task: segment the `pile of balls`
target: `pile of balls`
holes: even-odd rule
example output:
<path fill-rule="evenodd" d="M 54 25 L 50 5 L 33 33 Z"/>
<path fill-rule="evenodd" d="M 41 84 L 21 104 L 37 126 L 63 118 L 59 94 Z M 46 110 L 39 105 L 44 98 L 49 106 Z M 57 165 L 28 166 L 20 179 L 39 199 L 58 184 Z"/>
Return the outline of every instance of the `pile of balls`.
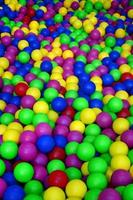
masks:
<path fill-rule="evenodd" d="M 0 199 L 5 200 L 133 200 L 133 0 L 26 0 L 0 0 Z"/>

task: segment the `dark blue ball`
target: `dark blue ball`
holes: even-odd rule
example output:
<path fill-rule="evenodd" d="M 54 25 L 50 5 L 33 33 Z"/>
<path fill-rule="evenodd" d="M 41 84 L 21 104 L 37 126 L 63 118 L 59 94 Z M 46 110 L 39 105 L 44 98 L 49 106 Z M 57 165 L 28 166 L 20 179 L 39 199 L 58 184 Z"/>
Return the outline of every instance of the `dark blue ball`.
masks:
<path fill-rule="evenodd" d="M 29 45 L 27 48 L 26 46 L 23 50 L 28 53 L 31 54 L 32 50 L 33 51 L 31 47 Z"/>
<path fill-rule="evenodd" d="M 41 30 L 41 34 L 44 36 L 49 36 L 50 34 L 50 33 L 49 29 L 45 28 Z"/>
<path fill-rule="evenodd" d="M 56 146 L 63 148 L 66 146 L 67 142 L 67 141 L 66 137 L 65 137 L 61 135 L 56 135 L 54 138 Z"/>
<path fill-rule="evenodd" d="M 115 29 L 114 26 L 110 25 L 106 27 L 106 31 L 107 35 L 109 33 L 115 33 Z"/>
<path fill-rule="evenodd" d="M 9 186 L 6 190 L 3 197 L 3 200 L 23 200 L 25 195 L 25 193 L 23 189 L 23 188 L 18 185 L 11 185 L 13 186 Z"/>
<path fill-rule="evenodd" d="M 36 144 L 39 151 L 43 153 L 48 153 L 52 151 L 55 145 L 55 142 L 52 136 L 48 135 L 43 135 L 39 137 Z"/>
<path fill-rule="evenodd" d="M 133 24 L 129 24 L 126 29 L 127 33 L 129 34 L 133 34 Z"/>
<path fill-rule="evenodd" d="M 49 19 L 45 20 L 46 27 L 47 25 L 48 27 L 54 25 L 54 20 L 52 19 Z"/>
<path fill-rule="evenodd" d="M 103 102 L 100 100 L 98 99 L 94 99 L 90 101 L 89 104 L 90 108 L 98 108 L 102 109 L 103 107 Z"/>
<path fill-rule="evenodd" d="M 67 106 L 67 103 L 65 99 L 61 97 L 57 97 L 52 101 L 51 105 L 52 109 L 56 111 L 56 112 L 60 112 L 64 111 Z"/>
<path fill-rule="evenodd" d="M 16 106 L 20 106 L 21 102 L 21 98 L 18 96 L 14 96 L 10 99 L 10 103 L 16 105 Z"/>
<path fill-rule="evenodd" d="M 126 80 L 123 82 L 126 87 L 126 89 L 129 93 L 131 89 L 132 91 L 133 85 L 133 80 L 131 79 L 127 79 L 129 80 Z"/>
<path fill-rule="evenodd" d="M 38 41 L 34 42 L 30 42 L 30 46 L 32 49 L 33 50 L 41 48 L 40 47 L 40 42 Z"/>
<path fill-rule="evenodd" d="M 35 42 L 33 41 L 37 41 L 37 38 L 35 34 L 29 33 L 31 34 L 27 35 L 26 40 L 30 43 Z"/>
<path fill-rule="evenodd" d="M 120 46 L 124 44 L 125 40 L 122 38 L 117 38 L 116 41 L 116 46 Z"/>
<path fill-rule="evenodd" d="M 102 76 L 103 85 L 105 86 L 109 86 L 113 84 L 112 83 L 114 82 L 114 79 L 112 75 L 110 74 L 106 74 Z"/>
<path fill-rule="evenodd" d="M 114 52 L 113 50 L 110 54 L 110 57 L 112 61 L 116 61 L 120 56 L 120 53 L 119 52 L 114 50 Z"/>
<path fill-rule="evenodd" d="M 111 65 L 109 64 L 112 63 L 112 61 L 110 57 L 104 57 L 106 58 L 102 59 L 102 64 L 106 66 L 107 66 Z"/>
<path fill-rule="evenodd" d="M 1 19 L 4 15 L 5 14 L 3 9 L 0 9 L 0 17 Z"/>
<path fill-rule="evenodd" d="M 52 63 L 49 61 L 43 61 L 41 64 L 41 69 L 42 71 L 46 71 L 46 72 L 50 73 L 52 69 Z"/>
<path fill-rule="evenodd" d="M 90 100 L 89 96 L 85 94 L 82 90 L 83 89 L 79 89 L 78 93 L 79 97 L 83 97 L 84 98 L 88 101 Z"/>
<path fill-rule="evenodd" d="M 74 64 L 74 69 L 84 69 L 85 65 L 85 63 L 81 61 L 76 61 Z"/>
<path fill-rule="evenodd" d="M 16 68 L 21 68 L 22 67 L 22 63 L 20 63 L 20 62 L 16 60 L 14 63 L 14 64 Z"/>
<path fill-rule="evenodd" d="M 2 32 L 12 33 L 11 32 L 11 28 L 7 26 L 3 26 L 5 27 L 2 27 Z"/>
<path fill-rule="evenodd" d="M 125 87 L 124 83 L 116 83 L 114 87 L 115 91 L 124 90 L 126 90 L 126 85 Z"/>
<path fill-rule="evenodd" d="M 9 103 L 12 96 L 10 93 L 8 93 L 4 92 L 0 94 L 0 99 L 4 100 L 6 103 Z"/>
<path fill-rule="evenodd" d="M 5 173 L 4 173 L 3 177 L 6 182 L 9 186 L 12 185 L 16 184 L 17 182 L 12 172 L 7 172 Z"/>
<path fill-rule="evenodd" d="M 20 40 L 18 38 L 14 38 L 12 41 L 12 45 L 13 45 L 17 47 L 18 47 L 18 44 Z"/>
<path fill-rule="evenodd" d="M 44 16 L 44 12 L 41 10 L 37 10 L 36 13 L 36 17 L 39 19 L 43 17 Z"/>
<path fill-rule="evenodd" d="M 110 62 L 108 66 L 108 67 L 110 71 L 114 69 L 116 69 L 120 66 L 115 62 Z"/>
<path fill-rule="evenodd" d="M 62 26 L 60 26 L 57 30 L 59 34 L 64 33 L 65 32 L 65 28 Z"/>
<path fill-rule="evenodd" d="M 86 95 L 90 95 L 93 94 L 96 88 L 95 84 L 91 81 L 89 81 L 85 84 L 81 87 L 81 88 Z"/>

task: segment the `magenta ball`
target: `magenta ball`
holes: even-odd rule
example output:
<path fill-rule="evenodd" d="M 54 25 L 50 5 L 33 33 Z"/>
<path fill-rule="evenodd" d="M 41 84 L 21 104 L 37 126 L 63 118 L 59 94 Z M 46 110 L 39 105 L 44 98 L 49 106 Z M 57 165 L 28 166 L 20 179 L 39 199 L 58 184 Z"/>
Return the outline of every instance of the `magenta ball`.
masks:
<path fill-rule="evenodd" d="M 77 10 L 79 7 L 79 3 L 77 1 L 73 1 L 71 5 L 71 7 L 73 10 Z"/>
<path fill-rule="evenodd" d="M 117 136 L 117 135 L 111 128 L 107 128 L 103 130 L 102 133 L 103 134 L 107 136 L 112 140 L 115 140 Z"/>
<path fill-rule="evenodd" d="M 50 80 L 47 85 L 48 88 L 52 88 L 50 87 L 57 89 L 55 90 L 60 91 L 61 86 L 60 85 L 58 81 L 56 80 Z"/>
<path fill-rule="evenodd" d="M 91 31 L 90 36 L 92 39 L 97 40 L 100 38 L 100 32 L 97 30 L 95 29 Z"/>
<path fill-rule="evenodd" d="M 31 73 L 29 73 L 25 76 L 25 80 L 28 84 L 29 83 L 36 78 L 36 75 Z"/>
<path fill-rule="evenodd" d="M 35 98 L 34 97 L 30 95 L 25 95 L 27 96 L 22 97 L 21 102 L 22 107 L 25 108 L 32 108 L 35 102 Z"/>
<path fill-rule="evenodd" d="M 81 142 L 83 138 L 83 136 L 80 132 L 76 131 L 71 131 L 68 133 L 67 140 L 68 138 L 68 142 L 76 141 L 77 142 Z"/>
<path fill-rule="evenodd" d="M 121 135 L 121 140 L 128 145 L 129 148 L 133 148 L 133 130 L 129 130 L 125 132 Z"/>
<path fill-rule="evenodd" d="M 32 161 L 36 158 L 37 154 L 37 151 L 36 147 L 33 143 L 25 142 L 27 143 L 22 143 L 19 148 L 19 153 L 18 153 L 21 160 L 26 161 Z"/>
<path fill-rule="evenodd" d="M 72 154 L 73 155 L 68 155 L 66 158 L 65 162 L 67 167 L 72 167 L 81 168 L 82 164 L 82 163 L 76 155 Z"/>
<path fill-rule="evenodd" d="M 97 124 L 101 127 L 104 128 L 109 128 L 112 124 L 112 117 L 106 112 L 102 112 L 99 114 L 98 115 L 96 119 Z"/>
<path fill-rule="evenodd" d="M 14 90 L 14 86 L 12 85 L 7 85 L 3 86 L 3 88 L 2 92 L 4 92 L 11 93 L 12 94 Z"/>
<path fill-rule="evenodd" d="M 110 188 L 107 188 L 101 192 L 99 196 L 98 200 L 121 200 L 121 197 L 119 193 L 114 189 Z"/>
<path fill-rule="evenodd" d="M 125 186 L 131 183 L 132 182 L 132 178 L 129 172 L 125 170 L 119 169 L 121 170 L 118 170 L 114 171 L 111 177 L 111 185 L 114 187 L 121 186 Z"/>
<path fill-rule="evenodd" d="M 0 178 L 0 198 L 2 198 L 5 191 L 7 187 L 7 185 L 4 179 Z"/>
<path fill-rule="evenodd" d="M 38 153 L 34 161 L 35 164 L 45 166 L 47 164 L 48 160 L 47 156 L 45 155 L 46 154 Z"/>
<path fill-rule="evenodd" d="M 54 134 L 57 135 L 61 135 L 66 137 L 67 136 L 69 131 L 67 126 L 63 125 L 56 125 L 55 129 L 54 130 Z"/>
<path fill-rule="evenodd" d="M 71 118 L 65 115 L 61 115 L 57 120 L 57 124 L 68 126 L 69 126 L 69 125 L 71 122 Z"/>
<path fill-rule="evenodd" d="M 35 165 L 34 170 L 34 179 L 35 179 L 39 180 L 43 182 L 45 178 L 47 175 L 47 171 L 44 166 L 40 165 Z"/>
<path fill-rule="evenodd" d="M 115 94 L 115 90 L 111 87 L 105 87 L 103 90 L 103 95 L 108 95 L 109 94 L 114 95 Z"/>
<path fill-rule="evenodd" d="M 37 138 L 36 134 L 32 131 L 28 130 L 27 130 L 23 132 L 20 137 L 20 143 L 22 143 L 29 142 L 34 144 L 36 142 Z"/>
<path fill-rule="evenodd" d="M 38 137 L 42 136 L 43 135 L 51 135 L 52 133 L 52 129 L 49 124 L 45 123 L 40 123 L 36 126 L 35 131 Z"/>
<path fill-rule="evenodd" d="M 9 46 L 11 43 L 11 37 L 9 36 L 5 36 L 1 38 L 2 45 L 3 43 L 5 46 Z"/>
<path fill-rule="evenodd" d="M 15 114 L 17 110 L 18 109 L 16 105 L 10 104 L 8 104 L 5 109 L 4 112 L 11 113 L 11 114 Z"/>

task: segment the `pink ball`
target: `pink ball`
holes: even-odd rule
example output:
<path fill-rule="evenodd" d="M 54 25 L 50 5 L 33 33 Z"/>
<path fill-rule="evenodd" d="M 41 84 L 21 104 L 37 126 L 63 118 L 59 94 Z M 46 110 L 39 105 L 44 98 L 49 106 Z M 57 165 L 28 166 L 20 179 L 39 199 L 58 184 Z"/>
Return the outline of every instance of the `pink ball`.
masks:
<path fill-rule="evenodd" d="M 102 133 L 103 134 L 107 136 L 112 140 L 115 140 L 117 136 L 117 135 L 111 128 L 107 128 L 103 130 Z"/>
<path fill-rule="evenodd" d="M 50 80 L 47 85 L 48 88 L 52 88 L 50 87 L 57 89 L 55 90 L 60 91 L 61 85 L 60 87 L 60 83 L 56 80 Z"/>
<path fill-rule="evenodd" d="M 9 46 L 11 43 L 11 37 L 9 36 L 5 36 L 1 38 L 2 45 L 3 43 L 5 46 Z"/>
<path fill-rule="evenodd" d="M 19 152 L 18 153 L 21 160 L 26 161 L 32 161 L 36 158 L 37 154 L 37 150 L 35 145 L 29 142 L 25 142 L 27 143 L 22 143 L 19 148 Z"/>
<path fill-rule="evenodd" d="M 28 84 L 29 83 L 36 78 L 36 75 L 31 73 L 29 73 L 25 76 L 25 80 Z"/>
<path fill-rule="evenodd" d="M 29 130 L 25 131 L 20 135 L 20 143 L 22 143 L 29 142 L 34 144 L 36 142 L 37 138 L 36 134 L 33 132 Z"/>
<path fill-rule="evenodd" d="M 96 30 L 92 30 L 90 34 L 90 37 L 95 40 L 98 40 L 100 37 L 100 32 L 99 31 L 95 29 Z"/>
<path fill-rule="evenodd" d="M 62 115 L 58 118 L 57 123 L 58 124 L 68 126 L 69 126 L 69 125 L 71 122 L 71 118 L 65 115 Z"/>
<path fill-rule="evenodd" d="M 22 97 L 21 102 L 22 107 L 25 108 L 32 108 L 35 102 L 35 98 L 34 97 L 30 95 L 25 95 L 27 96 Z"/>
<path fill-rule="evenodd" d="M 39 137 L 43 135 L 52 135 L 52 129 L 49 124 L 45 123 L 40 123 L 36 126 L 35 131 L 38 137 Z"/>
<path fill-rule="evenodd" d="M 19 39 L 23 39 L 24 37 L 24 32 L 21 30 L 19 29 L 14 32 L 14 37 Z"/>
<path fill-rule="evenodd" d="M 107 188 L 103 190 L 100 194 L 98 200 L 121 200 L 121 195 L 120 197 L 119 191 L 118 193 L 115 189 L 111 188 Z"/>

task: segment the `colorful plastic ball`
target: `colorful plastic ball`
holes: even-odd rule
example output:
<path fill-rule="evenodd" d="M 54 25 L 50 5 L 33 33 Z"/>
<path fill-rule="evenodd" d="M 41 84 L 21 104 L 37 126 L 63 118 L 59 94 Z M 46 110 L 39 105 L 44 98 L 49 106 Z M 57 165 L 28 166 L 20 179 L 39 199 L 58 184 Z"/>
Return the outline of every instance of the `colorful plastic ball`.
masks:
<path fill-rule="evenodd" d="M 48 182 L 49 186 L 55 186 L 61 188 L 65 188 L 66 185 L 68 181 L 68 177 L 67 177 L 66 173 L 60 170 L 56 170 L 58 171 L 54 171 L 51 173 L 50 174 L 48 178 Z"/>
<path fill-rule="evenodd" d="M 8 187 L 5 192 L 3 198 L 6 200 L 16 200 L 16 199 L 20 200 L 24 199 L 25 194 L 23 188 L 21 186 L 17 185 L 12 185 Z"/>
<path fill-rule="evenodd" d="M 29 142 L 28 142 L 21 144 L 19 148 L 18 154 L 21 160 L 26 161 L 32 161 L 36 158 L 37 154 L 37 150 L 35 145 Z"/>
<path fill-rule="evenodd" d="M 56 112 L 60 112 L 64 111 L 67 106 L 67 103 L 65 99 L 61 97 L 57 97 L 52 101 L 51 105 L 54 111 L 55 110 Z"/>
<path fill-rule="evenodd" d="M 1 57 L 0 60 L 0 66 L 2 69 L 3 67 L 5 71 L 9 66 L 9 62 L 7 58 L 3 57 Z"/>
<path fill-rule="evenodd" d="M 132 200 L 133 196 L 133 184 L 131 184 L 127 185 L 124 189 L 122 195 L 123 193 L 123 200 Z"/>
<path fill-rule="evenodd" d="M 34 113 L 31 109 L 25 108 L 21 110 L 20 109 L 19 116 L 18 115 L 20 122 L 24 124 L 25 125 L 31 124 L 31 123 L 33 119 Z"/>
<path fill-rule="evenodd" d="M 0 149 L 0 153 L 3 158 L 8 160 L 13 159 L 17 156 L 18 148 L 17 144 L 15 142 L 9 141 L 5 141 L 7 142 L 3 142 L 1 145 Z"/>
<path fill-rule="evenodd" d="M 41 69 L 42 71 L 46 71 L 46 72 L 50 73 L 52 69 L 52 63 L 49 61 L 43 61 L 41 64 Z"/>
<path fill-rule="evenodd" d="M 76 111 L 81 111 L 86 108 L 88 108 L 89 104 L 87 100 L 85 98 L 79 97 L 74 100 L 72 105 L 74 109 L 78 110 Z"/>
<path fill-rule="evenodd" d="M 114 131 L 119 135 L 120 135 L 129 129 L 130 124 L 129 123 L 127 119 L 123 118 L 118 118 L 116 119 L 115 119 L 112 126 Z"/>
<path fill-rule="evenodd" d="M 47 153 L 51 151 L 51 149 L 52 151 L 55 145 L 55 142 L 52 136 L 48 135 L 43 135 L 39 137 L 36 144 L 39 151 L 43 153 Z"/>
<path fill-rule="evenodd" d="M 94 172 L 95 173 L 92 173 L 88 176 L 87 181 L 87 185 L 89 189 L 102 189 L 106 188 L 107 184 L 107 180 L 106 176 L 102 173 L 98 173 Z"/>
<path fill-rule="evenodd" d="M 126 145 L 127 144 L 121 141 L 116 141 L 112 143 L 109 150 L 111 156 L 120 155 L 118 154 L 127 155 L 128 151 L 128 146 Z"/>
<path fill-rule="evenodd" d="M 29 62 L 30 58 L 30 56 L 27 52 L 23 51 L 21 52 L 20 52 L 18 56 L 18 61 L 19 59 L 20 63 L 24 64 Z"/>
<path fill-rule="evenodd" d="M 82 180 L 75 179 L 70 181 L 69 181 L 67 185 L 66 186 L 66 193 L 68 197 L 75 197 L 84 198 L 85 194 L 87 190 L 87 188 L 85 184 Z M 76 189 L 75 187 L 76 184 Z"/>
<path fill-rule="evenodd" d="M 111 163 L 111 168 L 114 170 L 122 169 L 125 170 L 129 170 L 130 166 L 130 161 L 128 157 L 124 155 L 120 154 L 118 155 L 116 155 L 112 158 Z"/>
<path fill-rule="evenodd" d="M 43 197 L 45 200 L 51 200 L 54 196 L 54 200 L 65 200 L 65 194 L 63 190 L 61 188 L 53 186 L 54 187 L 50 187 L 46 190 L 45 191 Z"/>
<path fill-rule="evenodd" d="M 34 174 L 34 170 L 32 165 L 26 162 L 21 162 L 17 164 L 14 169 L 14 175 L 17 181 L 19 181 L 21 183 L 26 183 L 31 180 Z"/>
<path fill-rule="evenodd" d="M 102 158 L 98 157 L 94 158 L 92 158 L 88 164 L 88 167 L 89 173 L 99 172 L 100 173 L 105 173 L 107 170 L 107 165 L 106 161 Z"/>
<path fill-rule="evenodd" d="M 85 196 L 85 200 L 91 199 L 90 200 L 98 199 L 99 195 L 101 191 L 102 190 L 96 189 L 92 189 L 88 191 Z"/>
<path fill-rule="evenodd" d="M 7 185 L 6 181 L 2 178 L 0 178 L 0 186 L 1 184 L 0 191 L 0 198 L 2 198 L 6 190 L 7 186 Z"/>
<path fill-rule="evenodd" d="M 128 130 L 124 132 L 121 136 L 121 140 L 128 145 L 129 148 L 132 148 L 133 146 L 132 134 L 133 132 L 132 130 Z"/>
<path fill-rule="evenodd" d="M 77 179 L 81 179 L 82 175 L 81 171 L 77 168 L 75 167 L 70 167 L 65 170 L 65 171 L 69 179 L 70 180 Z"/>
<path fill-rule="evenodd" d="M 24 95 L 26 96 L 23 96 L 21 100 L 21 104 L 23 108 L 27 108 L 31 109 L 33 106 L 35 102 L 35 98 L 33 96 L 29 95 Z"/>
<path fill-rule="evenodd" d="M 117 97 L 112 97 L 109 101 L 107 105 L 110 111 L 116 113 L 121 111 L 123 107 L 123 103 L 121 99 Z"/>
<path fill-rule="evenodd" d="M 114 47 L 116 42 L 116 39 L 114 37 L 110 36 L 106 38 L 105 41 L 106 46 L 110 47 Z"/>
<path fill-rule="evenodd" d="M 54 151 L 51 151 L 48 155 L 49 160 L 57 159 L 62 160 L 66 159 L 65 158 L 65 153 L 64 149 L 59 147 L 56 147 L 52 150 Z"/>
<path fill-rule="evenodd" d="M 101 192 L 98 199 L 101 200 L 106 200 L 104 199 L 109 200 L 110 198 L 110 196 L 112 200 L 121 200 L 121 195 L 120 197 L 119 191 L 118 193 L 115 189 L 111 188 L 107 188 Z"/>
<path fill-rule="evenodd" d="M 27 95 L 26 94 L 26 92 L 28 88 L 28 85 L 25 83 L 22 82 L 18 83 L 15 87 L 15 91 L 16 95 L 21 96 Z"/>
<path fill-rule="evenodd" d="M 105 135 L 98 135 L 94 141 L 94 146 L 97 152 L 98 151 L 100 153 L 104 153 L 108 152 L 109 149 L 112 142 L 110 138 Z"/>
<path fill-rule="evenodd" d="M 43 199 L 40 195 L 32 194 L 28 194 L 30 195 L 25 195 L 27 196 L 23 199 L 26 200 L 35 200 L 33 199 L 39 200 L 43 200 Z"/>
<path fill-rule="evenodd" d="M 7 125 L 14 121 L 14 117 L 13 114 L 9 113 L 3 113 L 0 120 L 1 120 L 1 124 L 3 124 Z"/>
<path fill-rule="evenodd" d="M 3 141 L 12 141 L 16 143 L 19 143 L 20 135 L 19 131 L 18 131 L 14 129 L 7 129 L 4 134 L 3 137 Z"/>
<path fill-rule="evenodd" d="M 79 159 L 83 161 L 87 161 L 91 159 L 95 154 L 95 149 L 92 144 L 86 142 L 82 142 L 84 143 L 79 144 L 77 150 L 77 155 Z"/>
<path fill-rule="evenodd" d="M 87 124 L 93 124 L 91 123 L 95 122 L 96 118 L 96 114 L 95 113 L 92 109 L 88 108 L 86 108 L 82 110 L 80 114 L 80 121 L 81 119 L 82 123 Z"/>
<path fill-rule="evenodd" d="M 82 89 L 85 94 L 90 95 L 94 93 L 96 88 L 96 86 L 92 81 L 88 81 L 87 83 L 83 85 Z"/>
<path fill-rule="evenodd" d="M 52 102 L 58 95 L 58 91 L 54 88 L 47 88 L 44 92 L 44 97 L 47 102 Z"/>
<path fill-rule="evenodd" d="M 26 130 L 22 132 L 20 136 L 20 143 L 22 143 L 29 142 L 34 144 L 36 142 L 37 136 L 38 135 L 34 134 L 34 132 L 29 130 Z"/>
<path fill-rule="evenodd" d="M 29 182 L 25 184 L 24 189 L 25 193 L 28 194 L 32 194 L 41 195 L 43 191 L 43 186 L 41 182 L 37 180 L 33 180 L 29 181 Z"/>
<path fill-rule="evenodd" d="M 40 100 L 41 101 L 38 101 L 34 104 L 33 109 L 34 112 L 37 113 L 46 113 L 44 114 L 48 113 L 49 109 L 49 108 L 48 104 L 44 101 Z"/>
<path fill-rule="evenodd" d="M 117 38 L 124 38 L 126 34 L 124 29 L 120 28 L 118 28 L 115 32 L 116 39 Z"/>
<path fill-rule="evenodd" d="M 98 125 L 102 128 L 107 128 L 111 126 L 112 124 L 112 117 L 106 112 L 102 112 L 98 115 L 97 116 L 96 121 Z"/>
<path fill-rule="evenodd" d="M 65 165 L 61 160 L 57 159 L 54 159 L 50 161 L 47 166 L 47 170 L 49 174 L 53 172 L 54 171 L 59 170 L 64 171 L 65 169 Z"/>
<path fill-rule="evenodd" d="M 86 127 L 85 132 L 86 135 L 92 135 L 96 136 L 100 134 L 101 132 L 100 126 L 96 125 L 98 124 L 92 123 L 94 124 L 90 124 Z"/>
<path fill-rule="evenodd" d="M 4 173 L 6 169 L 6 166 L 3 160 L 1 158 L 0 160 L 0 175 L 1 177 Z"/>

